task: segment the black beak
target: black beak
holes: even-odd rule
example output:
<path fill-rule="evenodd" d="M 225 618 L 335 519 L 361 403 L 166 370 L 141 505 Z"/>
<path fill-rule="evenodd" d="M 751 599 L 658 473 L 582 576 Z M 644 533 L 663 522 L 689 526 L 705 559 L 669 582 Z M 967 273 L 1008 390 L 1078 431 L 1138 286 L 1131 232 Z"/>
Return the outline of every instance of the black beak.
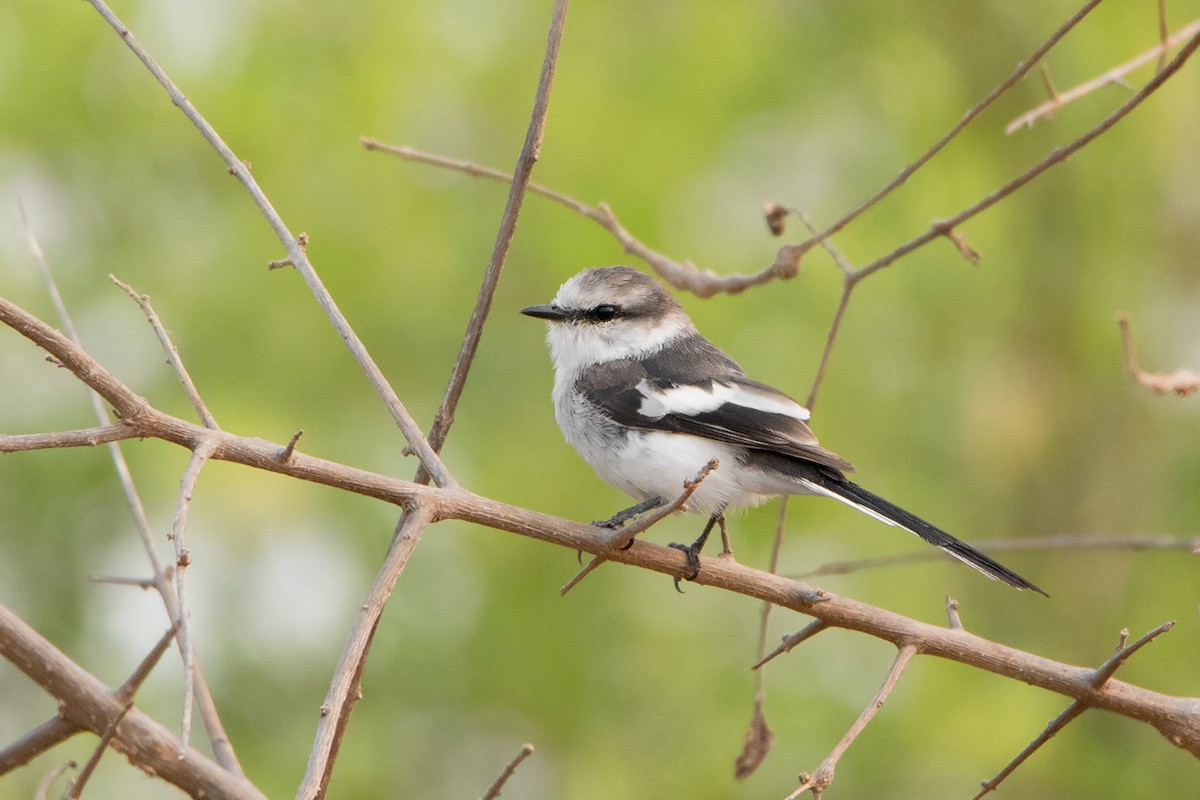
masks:
<path fill-rule="evenodd" d="M 570 315 L 565 311 L 553 305 L 537 305 L 522 309 L 519 313 L 524 315 L 546 320 L 551 321 L 561 321 L 569 318 Z"/>

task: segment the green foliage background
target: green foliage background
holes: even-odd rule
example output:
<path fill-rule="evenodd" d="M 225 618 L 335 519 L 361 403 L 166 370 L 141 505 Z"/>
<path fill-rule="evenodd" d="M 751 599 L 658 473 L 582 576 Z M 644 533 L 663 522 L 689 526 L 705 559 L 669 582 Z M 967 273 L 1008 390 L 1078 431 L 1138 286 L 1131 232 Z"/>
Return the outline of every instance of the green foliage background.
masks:
<path fill-rule="evenodd" d="M 1194 63 L 1101 140 L 962 230 L 984 259 L 973 268 L 939 242 L 867 281 L 854 298 L 815 411 L 822 442 L 856 462 L 863 483 L 970 540 L 1083 533 L 1195 535 L 1200 511 L 1200 416 L 1196 399 L 1158 398 L 1130 383 L 1123 368 L 1114 313 L 1128 310 L 1149 368 L 1200 367 L 1200 66 Z M 680 597 L 662 576 L 608 565 L 563 600 L 556 589 L 577 570 L 574 554 L 516 537 L 447 522 L 428 532 L 384 616 L 332 790 L 339 797 L 478 797 L 524 740 L 539 748 L 508 786 L 506 798 L 780 797 L 827 753 L 876 689 L 893 657 L 888 647 L 844 632 L 828 632 L 770 667 L 767 713 L 778 743 L 759 774 L 738 785 L 730 777 L 751 707 L 757 604 L 696 586 Z M 885 183 L 948 128 L 1074 10 L 1074 3 L 647 3 L 619 0 L 571 8 L 537 180 L 589 202 L 603 200 L 649 246 L 722 273 L 763 269 L 778 247 L 761 222 L 761 203 L 778 201 L 828 223 Z M 362 151 L 360 134 L 510 169 L 520 149 L 542 54 L 551 2 L 118 2 L 127 23 L 253 171 L 291 228 L 308 232 L 315 266 L 415 416 L 427 425 L 442 393 L 499 224 L 506 187 Z M 22 198 L 90 352 L 163 410 L 191 414 L 138 309 L 104 277 L 111 272 L 152 296 L 219 423 L 232 432 L 282 441 L 303 427 L 303 451 L 407 478 L 416 466 L 381 406 L 293 271 L 264 268 L 283 253 L 247 196 L 114 34 L 85 3 L 17 0 L 0 5 L 0 292 L 53 320 L 19 225 L 15 199 Z M 194 629 L 203 661 L 246 771 L 272 797 L 289 797 L 303 772 L 320 705 L 349 626 L 398 518 L 393 507 L 238 467 L 213 463 L 200 478 L 189 535 Z M 1098 664 L 1126 626 L 1136 635 L 1172 617 L 1181 625 L 1124 669 L 1121 677 L 1162 691 L 1197 696 L 1196 560 L 1182 553 L 1045 552 L 1003 558 L 1054 596 L 1018 595 L 950 562 L 822 578 L 825 588 L 937 623 L 946 592 L 960 599 L 969 630 L 1067 663 Z M 623 504 L 560 439 L 549 408 L 551 373 L 539 325 L 516 315 L 582 267 L 624 262 L 619 246 L 591 222 L 530 196 L 445 458 L 462 483 L 491 497 L 580 520 L 604 517 Z M 0 598 L 105 682 L 120 683 L 167 624 L 153 596 L 87 581 L 90 574 L 144 575 L 146 567 L 105 451 L 24 453 L 0 458 Z M 831 797 L 968 797 L 1066 705 L 1064 699 L 963 667 L 920 658 L 877 720 L 842 761 Z M 1006 96 L 929 167 L 835 242 L 859 265 L 972 202 L 1094 124 L 1128 95 L 1112 86 L 1009 138 L 1001 127 L 1045 96 L 1035 77 Z M 793 281 L 707 301 L 681 298 L 702 329 L 758 376 L 805 396 L 841 286 L 836 268 L 818 252 Z M 1148 727 L 1092 713 L 1070 727 L 1009 780 L 1005 796 L 1194 797 L 1197 764 Z M 91 425 L 85 392 L 14 333 L 0 331 L 0 430 L 17 433 Z M 792 502 L 782 570 L 919 548 L 919 544 L 831 502 Z M 1065 89 L 1143 51 L 1158 37 L 1152 4 L 1109 1 L 1050 55 L 1053 81 Z M 152 441 L 125 447 L 163 546 L 187 452 Z M 52 702 L 6 663 L 0 666 L 0 742 L 8 743 L 55 712 Z M 93 797 L 176 797 L 110 753 L 87 793 Z M 139 698 L 139 706 L 174 727 L 181 703 L 178 659 L 167 658 Z M 738 559 L 765 566 L 777 504 L 733 520 Z M 95 740 L 80 736 L 0 784 L 0 797 L 30 797 L 41 775 L 68 757 L 85 758 Z M 659 542 L 693 537 L 697 519 L 675 518 L 649 534 Z M 1200 13 L 1195 0 L 1168 4 L 1175 26 Z M 770 637 L 798 629 L 805 620 L 777 612 Z"/>

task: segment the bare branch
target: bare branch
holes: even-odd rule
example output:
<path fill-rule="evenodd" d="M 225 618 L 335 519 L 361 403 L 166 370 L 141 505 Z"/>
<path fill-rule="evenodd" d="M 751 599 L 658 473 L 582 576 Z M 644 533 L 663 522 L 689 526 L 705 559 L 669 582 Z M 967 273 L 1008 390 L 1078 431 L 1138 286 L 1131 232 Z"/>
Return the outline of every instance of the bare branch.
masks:
<path fill-rule="evenodd" d="M 507 765 L 500 775 L 483 796 L 482 800 L 493 800 L 501 795 L 504 786 L 514 773 L 517 768 L 535 749 L 532 744 L 526 743 Z"/>
<path fill-rule="evenodd" d="M 185 577 L 191 558 L 184 541 L 191 500 L 200 471 L 215 450 L 216 444 L 211 440 L 204 440 L 195 449 L 182 478 L 174 518 L 171 537 L 175 551 L 175 592 L 178 602 L 178 615 L 174 621 L 179 631 L 179 641 L 183 662 L 184 679 L 183 708 L 180 741 L 181 748 L 187 747 L 190 741 L 192 702 L 195 683 L 195 658 L 190 630 L 190 610 L 186 588 Z"/>
<path fill-rule="evenodd" d="M 443 400 L 437 411 L 428 439 L 433 452 L 439 452 L 453 423 L 456 409 L 477 351 L 515 230 L 518 216 L 533 168 L 540 155 L 554 74 L 563 33 L 568 4 L 567 0 L 555 0 L 545 53 L 526 137 L 511 182 L 510 191 L 492 254 Z M 426 484 L 430 473 L 423 467 L 418 470 L 416 482 Z"/>
<path fill-rule="evenodd" d="M 47 800 L 50 787 L 59 776 L 68 771 L 77 767 L 77 763 L 72 759 L 57 766 L 48 772 L 40 781 L 34 795 L 34 800 Z"/>
<path fill-rule="evenodd" d="M 992 779 L 981 783 L 981 791 L 974 796 L 973 800 L 978 800 L 997 788 L 1000 783 L 1034 753 L 1073 720 L 1090 706 L 1080 700 L 1076 700 L 1047 725 L 1045 729 L 1002 770 Z M 1159 636 L 1172 628 L 1176 624 L 1172 621 L 1161 625 L 1144 636 L 1132 645 L 1126 645 L 1128 630 L 1122 631 L 1121 644 L 1115 654 L 1095 671 L 1091 679 L 1092 686 L 1099 690 L 1132 655 Z"/>
<path fill-rule="evenodd" d="M 4 606 L 0 604 L 0 656 L 12 663 L 57 700 L 63 717 L 68 723 L 101 736 L 124 709 L 124 702 L 92 675 L 66 656 Z M 263 800 L 263 795 L 243 777 L 231 773 L 193 749 L 187 748 L 180 758 L 178 741 L 162 726 L 134 707 L 126 713 L 112 740 L 112 747 L 141 769 L 151 771 L 195 798 L 228 798 L 232 800 Z"/>
<path fill-rule="evenodd" d="M 1109 85 L 1123 85 L 1128 74 L 1155 59 L 1159 60 L 1158 73 L 1162 72 L 1166 64 L 1165 60 L 1170 51 L 1182 43 L 1200 33 L 1200 18 L 1185 26 L 1172 35 L 1167 36 L 1163 28 L 1163 39 L 1158 44 L 1134 58 L 1093 79 L 1061 92 L 1053 92 L 1050 99 L 1010 122 L 1005 128 L 1005 133 L 1010 135 L 1024 128 L 1031 128 L 1038 120 L 1051 115 L 1064 106 Z M 1160 23 L 1166 25 L 1161 16 Z"/>
<path fill-rule="evenodd" d="M 304 281 L 339 336 L 343 340 L 381 398 L 404 436 L 411 451 L 415 453 L 439 486 L 454 485 L 455 481 L 431 447 L 421 431 L 321 281 L 305 252 L 306 235 L 294 236 L 285 224 L 253 177 L 247 165 L 240 160 L 121 21 L 102 0 L 88 0 L 162 86 L 172 101 L 223 159 L 228 169 L 244 186 L 287 252 L 288 259 Z"/>
<path fill-rule="evenodd" d="M 120 713 L 109 723 L 92 755 L 86 763 L 73 783 L 69 796 L 73 800 L 80 798 L 87 783 L 116 733 L 117 726 L 133 706 L 136 693 L 138 689 L 172 643 L 179 626 L 176 622 L 164 634 L 116 693 L 117 698 L 124 700 L 124 706 Z"/>
<path fill-rule="evenodd" d="M 1127 369 L 1135 381 L 1159 394 L 1174 393 L 1182 397 L 1190 395 L 1200 389 L 1200 373 L 1187 369 L 1178 369 L 1171 373 L 1146 373 L 1139 365 L 1136 348 L 1132 335 L 1128 316 L 1122 313 L 1118 318 Z"/>
<path fill-rule="evenodd" d="M 857 737 L 871 721 L 890 695 L 899 679 L 918 651 L 916 645 L 906 644 L 901 646 L 884 682 L 874 697 L 850 729 L 813 773 L 800 775 L 801 785 L 786 800 L 792 800 L 807 791 L 811 791 L 818 798 L 833 780 L 837 762 Z"/>
<path fill-rule="evenodd" d="M 1200 757 L 1200 703 L 1192 699 L 1173 697 L 1112 679 L 1101 692 L 1091 685 L 1092 670 L 1056 662 L 960 631 L 934 626 L 826 592 L 808 584 L 754 569 L 728 558 L 702 557 L 698 584 L 719 588 L 782 606 L 818 619 L 830 626 L 861 632 L 897 645 L 917 644 L 921 652 L 1022 681 L 1152 725 L 1172 743 Z M 435 520 L 456 519 L 525 536 L 672 576 L 680 571 L 679 551 L 638 540 L 629 550 L 614 550 L 595 536 L 595 527 L 508 505 L 461 489 L 436 489 L 297 453 L 285 463 L 278 458 L 280 444 L 207 429 L 144 405 L 130 422 L 143 434 L 192 449 L 198 440 L 209 439 L 217 444 L 211 457 L 342 489 L 410 508 L 419 505 Z M 123 401 L 131 392 L 104 371 L 89 356 L 43 322 L 0 297 L 0 319 L 73 367 L 78 378 Z"/>
<path fill-rule="evenodd" d="M 363 604 L 335 673 L 325 700 L 321 707 L 316 737 L 305 775 L 297 794 L 297 800 L 318 800 L 325 796 L 344 732 L 354 705 L 360 695 L 360 682 L 368 651 L 384 607 L 420 538 L 433 517 L 431 508 L 419 503 L 402 517 L 387 555 Z"/>
<path fill-rule="evenodd" d="M 166 354 L 168 362 L 175 371 L 202 423 L 209 428 L 220 428 L 215 419 L 208 410 L 190 376 L 183 364 L 177 349 L 153 308 L 148 295 L 138 293 L 131 287 L 110 274 L 108 279 L 125 291 L 141 308 L 155 332 Z"/>
<path fill-rule="evenodd" d="M 0 453 L 8 453 L 31 450 L 74 447 L 91 447 L 137 437 L 137 433 L 134 429 L 122 422 L 85 429 L 50 433 L 14 435 L 0 434 Z"/>
<path fill-rule="evenodd" d="M 751 668 L 755 670 L 762 668 L 767 663 L 780 655 L 787 653 L 800 644 L 828 628 L 829 624 L 821 619 L 815 619 L 795 634 L 784 637 L 781 644 L 770 653 L 761 658 Z"/>

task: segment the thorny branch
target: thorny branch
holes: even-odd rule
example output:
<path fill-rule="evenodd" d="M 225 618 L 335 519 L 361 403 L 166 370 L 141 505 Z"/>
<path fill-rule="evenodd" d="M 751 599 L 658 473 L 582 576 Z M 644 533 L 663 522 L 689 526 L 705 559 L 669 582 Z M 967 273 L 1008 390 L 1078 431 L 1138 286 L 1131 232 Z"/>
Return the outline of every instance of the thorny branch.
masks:
<path fill-rule="evenodd" d="M 167 93 L 172 101 L 223 159 L 228 169 L 244 186 L 287 252 L 287 262 L 297 270 L 339 336 L 343 340 L 379 395 L 406 439 L 409 449 L 414 452 L 439 486 L 453 485 L 455 481 L 431 447 L 423 434 L 329 293 L 306 255 L 305 248 L 307 238 L 303 233 L 298 237 L 292 234 L 252 175 L 246 163 L 240 160 L 111 9 L 101 0 L 88 0 L 152 74 Z"/>
<path fill-rule="evenodd" d="M 1172 49 L 1200 33 L 1200 18 L 1183 27 L 1175 33 L 1168 35 L 1164 27 L 1161 41 L 1149 50 L 1093 79 L 1062 92 L 1050 91 L 1050 99 L 1010 122 L 1005 128 L 1005 133 L 1011 135 L 1025 128 L 1031 128 L 1038 120 L 1052 115 L 1064 106 L 1109 85 L 1126 85 L 1125 78 L 1130 73 L 1153 60 L 1159 60 L 1158 71 L 1162 70 L 1166 63 L 1166 58 Z"/>
<path fill-rule="evenodd" d="M 973 800 L 978 800 L 997 788 L 1000 783 L 1044 744 L 1089 707 L 1081 701 L 1076 700 L 1050 723 L 1034 740 L 993 778 L 981 784 L 981 791 L 974 796 Z M 1096 670 L 1091 680 L 1092 684 L 1098 691 L 1132 655 L 1159 636 L 1174 627 L 1175 622 L 1171 621 L 1161 625 L 1148 633 L 1132 645 L 1126 645 L 1128 631 L 1122 631 L 1121 642 L 1113 656 Z"/>
<path fill-rule="evenodd" d="M 685 556 L 678 551 L 638 540 L 627 550 L 612 550 L 607 540 L 596 537 L 594 527 L 501 503 L 457 487 L 437 489 L 298 453 L 284 462 L 279 443 L 208 429 L 154 409 L 59 332 L 11 302 L 0 297 L 0 321 L 37 344 L 112 404 L 130 426 L 131 438 L 158 438 L 193 450 L 205 438 L 213 442 L 212 458 L 241 464 L 369 496 L 411 509 L 419 506 L 429 513 L 431 522 L 456 519 L 522 535 L 673 576 L 685 569 Z M 1091 683 L 1093 672 L 1014 649 L 962 631 L 934 626 L 820 590 L 808 584 L 747 567 L 727 558 L 701 557 L 702 568 L 696 583 L 730 591 L 785 607 L 823 621 L 827 625 L 861 632 L 897 645 L 915 644 L 920 653 L 963 663 L 1063 694 L 1093 706 L 1151 724 L 1173 743 L 1200 758 L 1200 699 L 1173 697 L 1111 679 L 1100 692 Z M 0 435 L 0 453 L 6 450 L 7 438 Z"/>
<path fill-rule="evenodd" d="M 176 639 L 182 656 L 188 665 L 187 673 L 215 758 L 220 765 L 237 775 L 242 775 L 242 770 L 221 721 L 213 698 L 191 644 L 190 627 L 185 615 L 181 615 L 180 602 L 171 578 L 174 569 L 164 568 L 159 558 L 155 539 L 138 492 L 118 441 L 128 436 L 116 437 L 115 432 L 125 427 L 124 423 L 110 424 L 110 416 L 99 393 L 91 388 L 88 393 L 95 417 L 102 427 L 56 435 L 62 437 L 49 446 L 58 447 L 106 443 L 144 551 L 150 563 L 152 575 L 143 585 L 153 586 L 160 598 L 170 620 L 178 621 Z M 27 242 L 66 333 L 72 343 L 81 348 L 81 341 L 62 298 L 47 259 L 25 215 L 23 205 L 18 204 Z M 155 316 L 150 320 L 179 375 L 187 376 L 176 349 Z M 26 446 L 35 445 L 39 437 L 22 437 Z M 150 315 L 154 315 L 147 298 L 142 308 Z M 209 414 L 205 423 L 214 428 L 216 423 Z M 185 704 L 189 710 L 192 702 L 185 695 Z M 185 378 L 185 387 L 191 384 L 190 378 Z"/>

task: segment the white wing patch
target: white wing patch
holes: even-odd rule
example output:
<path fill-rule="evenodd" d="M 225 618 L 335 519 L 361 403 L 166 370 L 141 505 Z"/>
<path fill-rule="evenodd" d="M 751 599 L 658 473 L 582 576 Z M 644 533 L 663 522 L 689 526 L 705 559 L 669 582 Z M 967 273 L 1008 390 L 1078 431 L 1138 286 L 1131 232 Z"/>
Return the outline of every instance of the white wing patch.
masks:
<path fill-rule="evenodd" d="M 639 415 L 656 420 L 670 414 L 679 414 L 691 416 L 713 411 L 727 404 L 788 416 L 803 421 L 810 419 L 809 410 L 784 395 L 763 392 L 747 386 L 713 381 L 710 388 L 692 385 L 678 386 L 663 390 L 651 386 L 644 378 L 635 387 L 643 399 L 638 409 Z"/>

